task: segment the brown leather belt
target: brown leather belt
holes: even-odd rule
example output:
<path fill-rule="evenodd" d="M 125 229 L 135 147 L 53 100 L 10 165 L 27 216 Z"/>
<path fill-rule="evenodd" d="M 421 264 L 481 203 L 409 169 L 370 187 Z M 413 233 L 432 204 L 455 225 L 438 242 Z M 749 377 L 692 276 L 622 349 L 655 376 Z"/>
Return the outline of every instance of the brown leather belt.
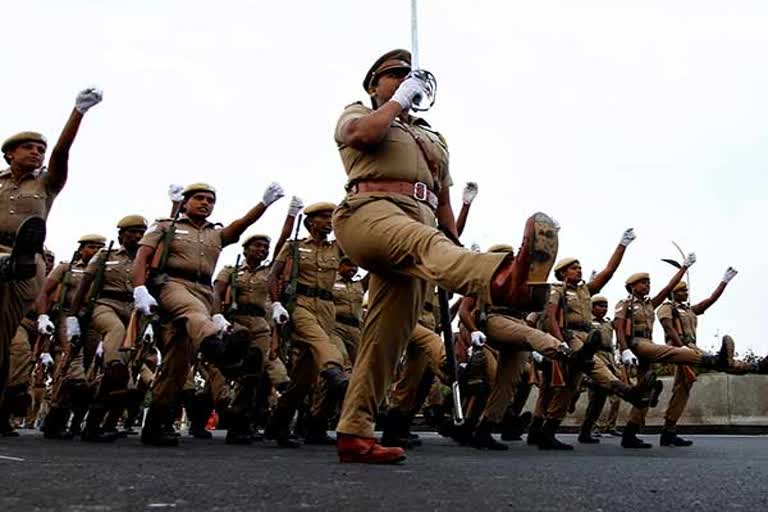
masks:
<path fill-rule="evenodd" d="M 301 283 L 297 283 L 296 290 L 296 294 L 305 296 L 311 298 L 317 298 L 323 300 L 329 301 L 333 301 L 333 293 L 327 290 L 308 286 Z"/>
<path fill-rule="evenodd" d="M 438 206 L 438 198 L 428 187 L 424 182 L 413 182 L 394 180 L 371 180 L 369 181 L 361 181 L 354 184 L 349 188 L 349 192 L 356 193 L 387 192 L 399 194 L 411 197 L 419 201 L 429 205 L 432 209 L 436 210 Z"/>
<path fill-rule="evenodd" d="M 189 281 L 208 286 L 211 286 L 211 275 L 207 274 L 201 274 L 196 272 L 180 269 L 166 268 L 165 272 L 168 276 Z"/>
<path fill-rule="evenodd" d="M 134 301 L 132 292 L 128 291 L 108 290 L 102 290 L 98 297 L 101 299 L 108 299 L 127 303 L 131 303 Z"/>
<path fill-rule="evenodd" d="M 353 327 L 358 328 L 360 327 L 360 323 L 359 319 L 353 316 L 345 315 L 336 315 L 336 321 L 343 324 Z"/>
<path fill-rule="evenodd" d="M 264 317 L 266 316 L 266 310 L 259 305 L 255 304 L 237 304 L 237 309 L 232 313 L 235 315 L 242 315 Z"/>

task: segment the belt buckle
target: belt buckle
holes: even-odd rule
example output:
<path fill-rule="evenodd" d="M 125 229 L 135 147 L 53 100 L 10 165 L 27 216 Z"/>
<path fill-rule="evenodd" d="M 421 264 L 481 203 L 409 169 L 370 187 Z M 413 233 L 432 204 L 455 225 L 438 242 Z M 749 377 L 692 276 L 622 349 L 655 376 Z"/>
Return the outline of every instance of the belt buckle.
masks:
<path fill-rule="evenodd" d="M 428 188 L 426 184 L 422 182 L 415 182 L 413 188 L 413 197 L 419 201 L 426 202 L 428 197 Z"/>

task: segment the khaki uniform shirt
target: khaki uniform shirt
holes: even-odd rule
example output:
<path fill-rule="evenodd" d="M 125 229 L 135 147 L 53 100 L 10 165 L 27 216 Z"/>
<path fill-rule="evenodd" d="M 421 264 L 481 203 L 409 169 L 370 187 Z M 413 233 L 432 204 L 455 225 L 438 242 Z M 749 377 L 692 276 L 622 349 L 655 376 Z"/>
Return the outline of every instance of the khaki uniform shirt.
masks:
<path fill-rule="evenodd" d="M 592 321 L 593 328 L 600 331 L 602 344 L 601 350 L 606 351 L 613 352 L 614 348 L 613 342 L 614 328 L 612 322 L 609 318 L 605 317 L 601 320 L 598 320 L 593 316 Z"/>
<path fill-rule="evenodd" d="M 398 118 L 394 120 L 383 140 L 373 148 L 364 150 L 355 149 L 345 144 L 342 139 L 343 127 L 347 122 L 370 114 L 373 110 L 358 102 L 347 107 L 338 120 L 335 132 L 335 138 L 345 170 L 348 176 L 348 187 L 360 181 L 371 180 L 395 180 L 423 183 L 437 195 L 442 188 L 450 187 L 452 182 L 449 170 L 449 155 L 446 142 L 442 136 L 431 128 L 423 119 L 410 117 L 410 123 L 405 123 Z M 353 200 L 348 199 L 349 206 L 356 208 L 367 202 L 384 198 L 397 204 L 412 218 L 428 224 L 434 224 L 434 217 L 430 207 L 407 195 L 383 192 L 367 193 Z M 436 168 L 436 176 L 433 175 L 424 153 L 415 137 L 421 140 Z"/>
<path fill-rule="evenodd" d="M 648 339 L 652 339 L 652 335 L 654 316 L 654 308 L 650 298 L 639 299 L 634 297 L 619 301 L 615 309 L 615 319 L 621 319 L 630 320 L 630 315 L 628 311 L 630 299 L 632 303 L 632 320 L 633 332 L 630 337 L 640 337 Z"/>
<path fill-rule="evenodd" d="M 689 304 L 667 301 L 658 308 L 657 312 L 657 316 L 659 320 L 667 319 L 671 320 L 681 339 L 685 344 L 696 344 L 697 315 L 693 311 Z M 672 341 L 665 337 L 668 344 Z M 677 311 L 677 316 L 673 311 L 673 307 Z M 679 316 L 679 322 L 674 318 Z"/>
<path fill-rule="evenodd" d="M 111 251 L 105 266 L 103 286 L 101 296 L 96 303 L 108 306 L 121 313 L 125 316 L 130 316 L 133 300 L 132 270 L 134 258 L 123 247 Z M 95 276 L 107 253 L 107 249 L 103 248 L 93 257 L 86 268 L 84 273 Z M 104 297 L 105 292 L 123 295 L 123 299 Z"/>
<path fill-rule="evenodd" d="M 270 304 L 268 288 L 268 278 L 270 270 L 270 266 L 260 266 L 256 268 L 252 268 L 247 264 L 240 266 L 235 277 L 234 290 L 230 291 L 238 307 L 249 306 L 258 306 L 265 312 L 269 311 Z M 270 328 L 266 318 L 260 315 L 247 315 L 235 310 L 232 317 L 236 322 L 246 326 L 252 331 L 269 332 Z M 216 281 L 226 282 L 231 287 L 231 280 L 235 267 L 230 265 L 224 267 L 216 277 Z"/>
<path fill-rule="evenodd" d="M 179 270 L 199 277 L 212 276 L 221 251 L 225 245 L 223 242 L 221 225 L 207 222 L 198 228 L 185 216 L 181 216 L 176 223 L 174 236 L 170 244 L 166 266 L 166 270 Z M 161 244 L 166 232 L 172 223 L 172 219 L 159 219 L 147 231 L 141 240 L 140 245 L 156 248 Z M 185 282 L 186 280 L 169 276 L 169 279 Z"/>
<path fill-rule="evenodd" d="M 363 284 L 359 281 L 346 281 L 343 277 L 339 276 L 333 288 L 334 301 L 336 316 L 350 317 L 362 322 L 362 304 L 364 295 Z"/>
<path fill-rule="evenodd" d="M 62 303 L 66 311 L 70 306 L 76 290 L 85 273 L 86 265 L 81 261 L 72 265 L 66 290 L 61 290 L 64 292 L 63 303 L 60 296 L 55 303 Z M 69 262 L 61 262 L 52 270 L 48 277 L 57 283 L 63 284 L 66 275 L 69 268 Z M 52 302 L 51 306 L 55 305 Z"/>
<path fill-rule="evenodd" d="M 565 318 L 566 328 L 582 330 L 589 329 L 592 323 L 591 302 L 591 294 L 586 283 L 582 282 L 576 286 L 561 284 L 563 283 L 552 285 L 549 299 L 549 304 L 553 304 L 562 307 L 563 299 L 563 293 L 565 293 Z"/>
<path fill-rule="evenodd" d="M 298 273 L 298 283 L 308 287 L 327 291 L 333 293 L 334 286 L 342 254 L 341 250 L 335 241 L 314 242 L 310 237 L 298 241 L 299 266 Z M 335 307 L 333 301 L 329 301 L 298 294 L 296 298 L 296 304 L 316 312 L 320 309 L 324 315 L 328 314 L 335 319 Z M 290 259 L 294 242 L 285 243 L 275 261 L 285 263 Z"/>
<path fill-rule="evenodd" d="M 19 183 L 15 182 L 10 168 L 0 172 L 0 233 L 15 234 L 20 225 L 28 218 L 32 216 L 39 216 L 46 220 L 59 190 L 54 190 L 50 183 L 48 173 L 39 169 L 24 176 Z"/>

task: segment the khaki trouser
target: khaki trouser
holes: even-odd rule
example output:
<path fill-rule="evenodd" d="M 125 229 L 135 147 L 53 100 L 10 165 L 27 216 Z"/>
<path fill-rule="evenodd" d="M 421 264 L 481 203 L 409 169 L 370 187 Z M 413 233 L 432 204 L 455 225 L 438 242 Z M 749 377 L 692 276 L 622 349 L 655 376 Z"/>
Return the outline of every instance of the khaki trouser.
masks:
<path fill-rule="evenodd" d="M 344 367 L 344 357 L 337 346 L 331 338 L 335 325 L 334 311 L 332 302 L 314 299 L 318 302 L 329 302 L 328 307 L 322 307 L 326 304 L 318 304 L 314 311 L 300 304 L 295 307 L 292 320 L 292 338 L 308 346 L 319 372 L 333 366 Z"/>
<path fill-rule="evenodd" d="M 361 336 L 361 330 L 362 329 L 337 322 L 334 329 L 334 334 L 343 344 L 349 359 L 349 363 L 350 367 L 354 365 L 356 360 L 357 352 Z"/>
<path fill-rule="evenodd" d="M 677 347 L 666 345 L 655 344 L 649 339 L 636 337 L 630 342 L 629 347 L 637 357 L 639 361 L 637 373 L 639 381 L 653 367 L 653 363 L 660 362 L 665 362 L 679 364 L 696 365 L 700 363 L 702 359 L 702 352 L 686 347 Z M 630 412 L 629 422 L 640 426 L 644 425 L 648 408 L 641 408 L 634 406 Z"/>
<path fill-rule="evenodd" d="M 130 319 L 130 310 L 122 311 L 118 311 L 111 307 L 98 303 L 94 309 L 91 321 L 91 327 L 98 335 L 101 339 L 103 344 L 103 360 L 105 366 L 115 362 L 119 362 L 124 364 L 128 363 L 130 356 L 127 351 L 119 351 L 122 345 L 126 334 L 126 326 Z"/>
<path fill-rule="evenodd" d="M 420 324 L 417 324 L 405 350 L 405 364 L 399 379 L 395 382 L 391 396 L 390 408 L 395 408 L 409 413 L 416 406 L 415 399 L 425 373 L 428 367 L 436 377 L 441 379 L 444 377 L 442 367 L 445 357 L 445 347 L 439 335 Z"/>
<path fill-rule="evenodd" d="M 357 357 L 337 431 L 368 438 L 374 437 L 374 416 L 390 385 L 397 362 L 413 332 L 423 306 L 428 282 L 459 294 L 476 296 L 481 302 L 490 303 L 490 281 L 506 255 L 496 253 L 475 253 L 457 246 L 434 227 L 436 217 L 426 205 L 414 201 L 411 207 L 400 206 L 385 198 L 377 200 L 371 196 L 351 196 L 334 213 L 333 222 L 338 241 L 346 255 L 371 273 L 369 293 L 369 310 L 363 330 Z"/>
<path fill-rule="evenodd" d="M 37 270 L 35 277 L 20 281 L 0 282 L 0 405 L 2 404 L 10 368 L 10 355 L 11 343 L 24 316 L 31 308 L 42 287 L 45 274 L 45 262 L 41 255 L 36 256 Z M 10 247 L 0 246 L 0 254 L 8 254 L 12 251 Z"/>
<path fill-rule="evenodd" d="M 162 355 L 162 364 L 156 375 L 152 391 L 153 402 L 160 407 L 170 407 L 175 405 L 179 392 L 184 389 L 191 370 L 196 351 L 191 340 L 182 324 L 166 321 L 161 324 L 158 347 Z"/>
<path fill-rule="evenodd" d="M 32 351 L 28 332 L 24 327 L 20 325 L 11 343 L 10 350 L 10 362 L 9 375 L 7 383 L 7 387 L 18 386 L 26 386 L 30 384 L 33 364 L 32 357 Z"/>
<path fill-rule="evenodd" d="M 529 351 L 511 349 L 509 346 L 498 345 L 498 357 L 495 374 L 488 380 L 491 384 L 491 392 L 482 414 L 482 418 L 492 423 L 501 423 L 520 383 L 529 357 Z"/>
<path fill-rule="evenodd" d="M 34 386 L 31 390 L 32 401 L 27 413 L 25 424 L 27 428 L 34 428 L 36 421 L 41 410 L 41 407 L 45 398 L 45 387 L 38 386 Z"/>

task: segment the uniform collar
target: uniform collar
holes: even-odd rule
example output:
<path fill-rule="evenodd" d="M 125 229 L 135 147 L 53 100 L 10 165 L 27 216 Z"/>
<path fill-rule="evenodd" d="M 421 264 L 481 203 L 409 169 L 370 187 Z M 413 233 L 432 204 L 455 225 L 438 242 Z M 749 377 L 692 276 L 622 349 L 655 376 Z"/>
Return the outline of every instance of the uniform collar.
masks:
<path fill-rule="evenodd" d="M 21 180 L 31 179 L 36 179 L 43 173 L 47 172 L 47 168 L 43 166 L 21 176 Z M 7 178 L 13 178 L 12 170 L 9 166 L 7 169 L 0 171 L 0 179 Z"/>
<path fill-rule="evenodd" d="M 177 224 L 182 223 L 195 227 L 197 226 L 185 215 L 187 214 L 182 214 L 177 221 Z M 204 229 L 215 225 L 206 219 L 203 224 L 199 229 Z"/>

